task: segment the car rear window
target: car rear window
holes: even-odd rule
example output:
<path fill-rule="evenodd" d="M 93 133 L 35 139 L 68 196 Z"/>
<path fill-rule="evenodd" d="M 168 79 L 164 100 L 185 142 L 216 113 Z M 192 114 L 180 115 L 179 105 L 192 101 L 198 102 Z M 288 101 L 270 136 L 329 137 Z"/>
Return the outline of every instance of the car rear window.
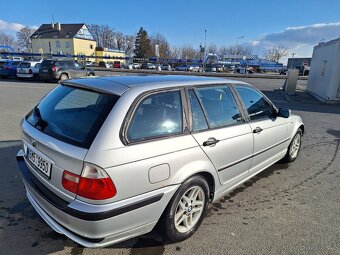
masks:
<path fill-rule="evenodd" d="M 31 67 L 31 63 L 27 62 L 21 62 L 18 66 L 18 67 L 23 68 L 30 68 Z"/>
<path fill-rule="evenodd" d="M 53 137 L 73 145 L 85 148 L 89 148 L 103 123 L 119 97 L 115 95 L 108 94 L 62 85 L 60 85 L 51 92 L 26 116 L 26 120 L 33 126 L 40 130 L 40 131 Z"/>
<path fill-rule="evenodd" d="M 50 67 L 55 64 L 56 61 L 54 60 L 44 60 L 41 64 L 42 67 Z"/>

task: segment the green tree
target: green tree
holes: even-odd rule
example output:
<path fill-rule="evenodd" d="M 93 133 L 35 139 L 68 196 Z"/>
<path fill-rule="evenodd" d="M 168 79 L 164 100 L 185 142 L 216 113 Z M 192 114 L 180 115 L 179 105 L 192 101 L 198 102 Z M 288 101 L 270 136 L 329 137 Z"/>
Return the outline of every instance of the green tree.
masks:
<path fill-rule="evenodd" d="M 145 58 L 150 57 L 153 55 L 152 53 L 150 40 L 148 36 L 147 31 L 145 30 L 141 27 L 138 32 L 136 38 L 135 43 L 135 47 L 134 51 L 135 57 L 140 58 Z"/>

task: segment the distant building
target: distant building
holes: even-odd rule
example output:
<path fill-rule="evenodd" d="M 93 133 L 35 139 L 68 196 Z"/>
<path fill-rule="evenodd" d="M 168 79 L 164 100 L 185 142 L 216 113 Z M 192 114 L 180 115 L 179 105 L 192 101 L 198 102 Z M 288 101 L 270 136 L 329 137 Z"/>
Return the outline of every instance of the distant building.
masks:
<path fill-rule="evenodd" d="M 284 64 L 260 58 L 256 55 L 249 55 L 245 56 L 241 55 L 225 55 L 222 62 L 228 65 L 238 66 L 245 67 L 251 67 L 258 71 L 278 71 L 282 69 Z"/>
<path fill-rule="evenodd" d="M 95 54 L 97 57 L 95 62 L 98 63 L 101 61 L 108 62 L 118 61 L 124 63 L 126 63 L 125 57 L 126 57 L 125 51 L 113 49 L 111 49 L 100 47 L 96 47 L 95 52 Z"/>
<path fill-rule="evenodd" d="M 14 52 L 14 50 L 11 46 L 1 45 L 0 46 L 0 53 L 10 53 Z"/>
<path fill-rule="evenodd" d="M 95 49 L 97 45 L 94 38 L 84 23 L 76 24 L 67 24 L 53 23 L 51 24 L 43 24 L 33 33 L 31 37 L 32 43 L 32 49 L 33 53 L 48 54 L 59 54 L 80 55 L 95 56 Z"/>
<path fill-rule="evenodd" d="M 288 58 L 287 67 L 289 69 L 299 69 L 303 66 L 310 67 L 311 62 L 312 58 Z"/>
<path fill-rule="evenodd" d="M 314 47 L 309 76 L 307 86 L 307 91 L 312 94 L 320 100 L 329 103 L 336 103 L 340 104 L 340 42 L 340 38 L 326 42 L 320 43 Z"/>

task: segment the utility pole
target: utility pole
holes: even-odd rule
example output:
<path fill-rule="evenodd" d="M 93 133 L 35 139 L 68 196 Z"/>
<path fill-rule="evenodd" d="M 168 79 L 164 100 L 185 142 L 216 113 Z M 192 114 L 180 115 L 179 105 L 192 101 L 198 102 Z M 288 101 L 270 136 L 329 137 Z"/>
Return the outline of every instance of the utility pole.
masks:
<path fill-rule="evenodd" d="M 234 66 L 236 69 L 236 56 L 238 49 L 238 40 L 246 37 L 244 36 L 239 36 L 241 37 L 237 37 L 236 40 L 236 44 L 234 58 Z"/>
<path fill-rule="evenodd" d="M 293 68 L 294 55 L 296 55 L 296 53 L 295 53 L 291 53 L 292 56 L 291 67 L 290 69 L 294 69 Z"/>
<path fill-rule="evenodd" d="M 204 44 L 203 59 L 203 72 L 205 72 L 205 62 L 206 48 L 206 35 L 207 31 L 205 28 L 205 39 Z"/>

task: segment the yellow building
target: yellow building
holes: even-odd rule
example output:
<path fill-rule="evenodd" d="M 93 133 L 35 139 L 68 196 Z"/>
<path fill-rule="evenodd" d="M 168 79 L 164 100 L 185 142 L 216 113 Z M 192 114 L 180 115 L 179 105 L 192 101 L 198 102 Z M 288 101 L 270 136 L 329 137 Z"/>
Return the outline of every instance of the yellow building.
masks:
<path fill-rule="evenodd" d="M 32 45 L 32 49 L 33 53 L 46 54 L 57 54 L 78 55 L 95 56 L 95 50 L 97 45 L 94 38 L 84 23 L 80 24 L 64 24 L 56 23 L 58 24 L 51 23 L 53 24 L 43 24 L 33 33 L 31 37 Z M 88 60 L 94 61 L 94 59 L 90 59 Z"/>
<path fill-rule="evenodd" d="M 126 55 L 124 51 L 120 50 L 111 49 L 100 47 L 96 47 L 95 52 L 96 57 L 97 55 L 96 62 L 97 63 L 101 62 L 99 61 L 110 62 L 118 61 L 121 62 L 122 64 L 126 64 L 126 60 L 125 59 Z"/>

